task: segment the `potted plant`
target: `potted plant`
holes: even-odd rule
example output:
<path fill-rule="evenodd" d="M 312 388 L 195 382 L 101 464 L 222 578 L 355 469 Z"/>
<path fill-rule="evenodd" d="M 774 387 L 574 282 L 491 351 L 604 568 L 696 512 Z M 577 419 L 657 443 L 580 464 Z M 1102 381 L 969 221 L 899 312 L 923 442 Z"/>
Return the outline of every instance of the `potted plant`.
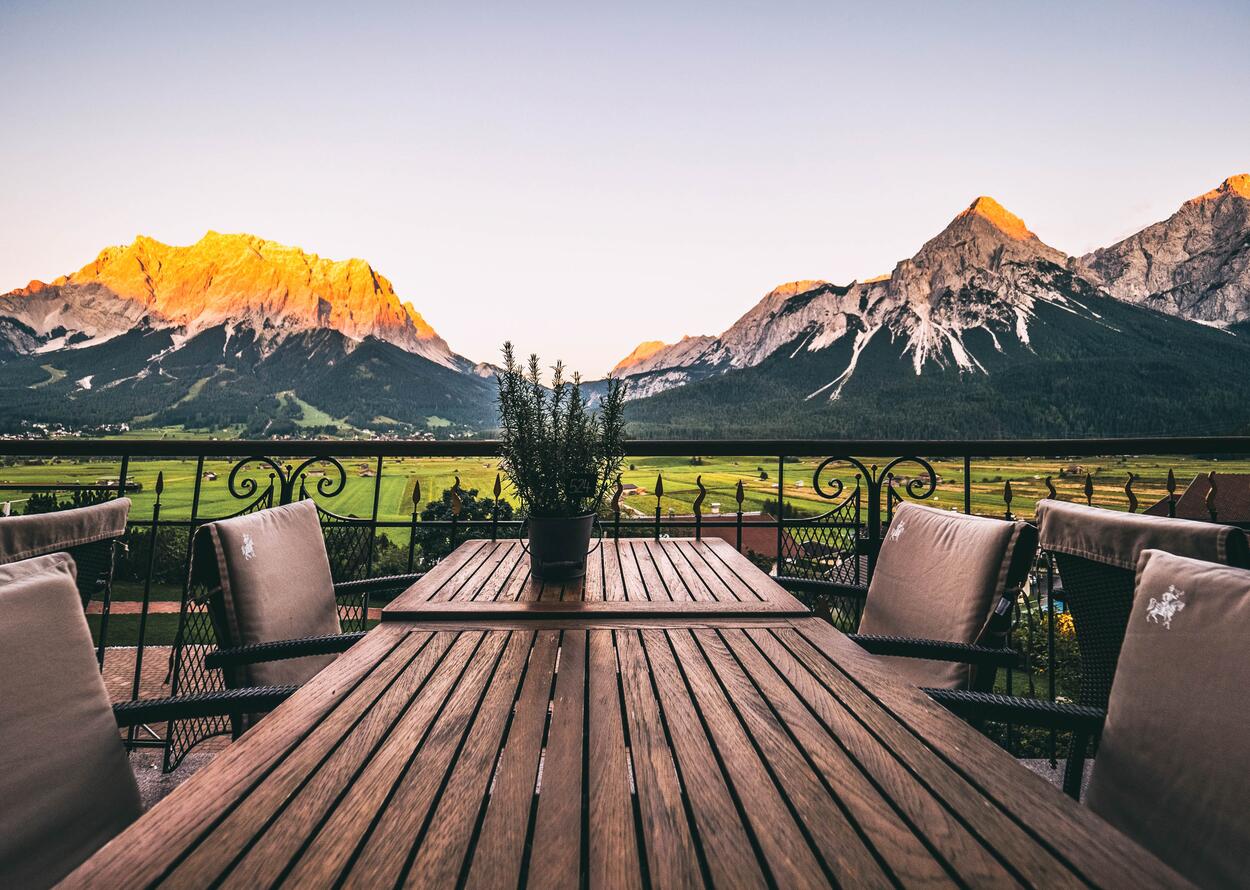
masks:
<path fill-rule="evenodd" d="M 544 384 L 539 359 L 532 354 L 525 369 L 516 361 L 511 343 L 504 343 L 504 366 L 497 376 L 501 430 L 500 463 L 525 512 L 532 572 L 539 578 L 560 579 L 583 576 L 593 525 L 609 485 L 617 478 L 623 456 L 625 382 L 608 377 L 598 412 L 592 412 L 582 395 L 580 376 L 576 372 L 568 382 L 562 362 L 555 365 L 550 386 Z"/>

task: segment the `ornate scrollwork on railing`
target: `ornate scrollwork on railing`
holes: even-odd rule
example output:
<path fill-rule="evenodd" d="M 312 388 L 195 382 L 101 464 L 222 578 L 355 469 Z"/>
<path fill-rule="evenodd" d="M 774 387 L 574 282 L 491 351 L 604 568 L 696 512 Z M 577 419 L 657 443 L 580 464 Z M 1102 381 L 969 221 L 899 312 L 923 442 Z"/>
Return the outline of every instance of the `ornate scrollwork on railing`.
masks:
<path fill-rule="evenodd" d="M 856 469 L 855 476 L 858 488 L 859 480 L 864 479 L 873 480 L 875 476 L 875 464 L 871 472 L 863 463 L 852 457 L 831 457 L 825 459 L 817 468 L 813 475 L 813 489 L 818 496 L 826 500 L 837 500 L 842 497 L 845 486 L 841 478 L 834 476 L 829 481 L 833 488 L 827 492 L 820 480 L 821 475 L 828 467 L 840 463 L 848 464 Z"/>
<path fill-rule="evenodd" d="M 894 499 L 901 500 L 900 496 L 894 495 L 894 484 L 896 480 L 895 467 L 905 464 L 913 464 L 921 470 L 921 474 L 908 479 L 904 486 L 909 497 L 915 500 L 923 500 L 935 494 L 937 483 L 937 476 L 931 464 L 920 458 L 912 456 L 904 456 L 893 460 L 882 469 L 881 474 L 887 479 L 889 492 Z"/>
<path fill-rule="evenodd" d="M 1045 499 L 1057 499 L 1058 493 L 1053 481 L 1052 475 L 1047 475 L 1045 478 L 1045 483 L 1047 490 L 1047 494 L 1045 495 Z"/>
<path fill-rule="evenodd" d="M 841 511 L 853 508 L 855 512 L 854 524 L 859 528 L 854 549 L 866 555 L 870 574 L 875 564 L 884 525 L 888 524 L 895 502 L 904 498 L 896 489 L 896 483 L 908 497 L 915 500 L 923 500 L 932 496 L 937 490 L 937 475 L 931 464 L 920 457 L 907 455 L 893 459 L 880 468 L 875 464 L 870 467 L 852 456 L 831 456 L 820 463 L 813 474 L 812 488 L 821 499 L 838 502 L 826 514 L 817 517 L 786 521 L 781 503 L 777 506 L 781 525 L 812 525 L 831 518 Z M 832 476 L 822 483 L 822 475 L 836 464 L 855 470 L 855 489 L 847 493 L 847 486 L 840 477 Z M 896 476 L 896 468 L 911 465 L 921 472 L 910 478 Z M 859 512 L 866 493 L 867 524 L 860 524 Z"/>
<path fill-rule="evenodd" d="M 696 477 L 696 484 L 698 493 L 693 503 L 693 513 L 695 520 L 695 536 L 697 540 L 701 540 L 702 510 L 702 505 L 707 493 L 707 491 L 702 482 L 701 474 Z"/>
<path fill-rule="evenodd" d="M 346 483 L 346 471 L 342 464 L 334 457 L 316 457 L 308 459 L 294 467 L 289 464 L 283 465 L 268 456 L 254 455 L 234 463 L 227 480 L 227 487 L 231 496 L 239 500 L 249 499 L 257 495 L 258 485 L 254 476 L 239 476 L 245 468 L 255 463 L 269 467 L 270 486 L 277 484 L 278 504 L 289 504 L 295 499 L 296 485 L 300 486 L 301 493 L 305 492 L 304 479 L 309 468 L 316 464 L 328 464 L 335 475 L 327 474 L 318 479 L 315 486 L 317 493 L 324 497 L 334 497 L 343 491 Z"/>
<path fill-rule="evenodd" d="M 1125 484 L 1124 489 L 1128 502 L 1128 508 L 1130 513 L 1136 513 L 1138 508 L 1138 500 L 1133 490 L 1133 486 L 1138 479 L 1137 475 L 1130 471 L 1128 474 L 1128 479 Z"/>

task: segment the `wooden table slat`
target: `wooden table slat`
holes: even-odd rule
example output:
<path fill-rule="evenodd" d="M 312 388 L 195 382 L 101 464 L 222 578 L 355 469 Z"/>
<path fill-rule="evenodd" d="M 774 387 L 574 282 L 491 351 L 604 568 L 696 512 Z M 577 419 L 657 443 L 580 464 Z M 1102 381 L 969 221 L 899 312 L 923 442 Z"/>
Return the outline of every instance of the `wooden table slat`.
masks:
<path fill-rule="evenodd" d="M 327 721 L 317 728 L 339 732 L 338 747 L 329 754 L 311 738 L 299 748 L 300 758 L 287 758 L 284 771 L 276 771 L 251 793 L 248 806 L 232 813 L 248 817 L 281 807 L 277 817 L 267 825 L 243 858 L 232 868 L 222 887 L 247 888 L 270 885 L 277 881 L 308 835 L 307 825 L 317 824 L 329 813 L 412 698 L 412 690 L 421 686 L 446 655 L 452 638 L 439 634 L 432 639 L 413 634 L 388 659 L 368 680 L 388 684 L 355 726 L 346 732 Z M 225 855 L 221 845 L 226 836 L 234 839 L 261 831 L 256 825 L 237 825 L 228 832 L 225 823 L 215 831 L 212 845 L 203 845 L 194 852 L 219 860 Z M 188 883 L 206 883 L 211 871 L 192 879 L 193 871 L 184 871 L 195 855 L 185 860 L 173 877 L 177 882 L 185 874 Z M 348 718 L 355 711 L 346 700 L 332 716 Z M 323 762 L 309 776 L 308 762 L 325 754 Z M 291 791 L 300 777 L 307 781 L 296 791 Z M 271 797 L 276 804 L 261 803 Z"/>
<path fill-rule="evenodd" d="M 552 699 L 547 752 L 543 763 L 531 847 L 539 853 L 532 855 L 528 876 L 528 885 L 553 890 L 572 890 L 580 885 L 583 848 L 583 814 L 586 772 L 584 737 L 586 732 L 587 633 L 560 634 L 558 670 Z M 594 750 L 595 758 L 605 756 L 602 750 Z"/>
<path fill-rule="evenodd" d="M 703 708 L 714 733 L 719 725 L 727 735 L 720 748 L 754 745 L 769 751 L 767 767 L 825 862 L 832 864 L 837 880 L 848 881 L 858 887 L 893 887 L 884 867 L 861 835 L 853 818 L 830 819 L 821 811 L 830 804 L 830 793 L 818 771 L 812 769 L 803 753 L 756 687 L 720 634 L 703 630 L 672 635 L 674 643 L 689 674 L 708 674 L 702 685 L 712 687 L 711 673 L 729 694 L 716 696 L 714 710 Z M 811 756 L 819 757 L 830 747 L 828 737 L 813 736 Z M 772 815 L 773 827 L 795 821 L 788 813 Z M 701 664 L 692 639 L 696 639 L 707 664 Z M 738 632 L 724 635 L 731 641 L 743 636 Z M 791 874 L 782 884 L 800 880 Z M 750 762 L 764 763 L 758 756 Z"/>
<path fill-rule="evenodd" d="M 778 632 L 808 644 L 807 652 L 813 663 L 838 664 L 838 669 L 852 685 L 871 684 L 872 697 L 883 705 L 904 735 L 899 735 L 900 744 L 907 737 L 951 770 L 954 788 L 946 799 L 967 804 L 961 811 L 967 817 L 970 813 L 986 812 L 986 825 L 1019 825 L 1038 845 L 1080 873 L 1085 880 L 1103 886 L 1165 887 L 1185 884 L 1178 876 L 1086 808 L 1059 793 L 1042 778 L 1016 764 L 1006 752 L 989 742 L 967 723 L 939 709 L 916 688 L 892 681 L 886 670 L 823 621 L 798 622 L 795 630 Z M 1003 846 L 1003 855 L 1014 856 L 1018 850 L 1013 846 Z M 1083 843 L 1071 843 L 1074 836 L 1082 837 Z M 915 727 L 925 727 L 924 737 Z"/>
<path fill-rule="evenodd" d="M 560 635 L 558 631 L 538 631 L 526 670 L 515 714 L 504 741 L 466 886 L 486 890 L 517 885 L 520 878 L 532 808 L 535 803 L 535 792 L 554 679 Z"/>
<path fill-rule="evenodd" d="M 539 617 L 561 614 L 623 617 L 648 612 L 676 617 L 688 614 L 732 616 L 770 614 L 789 617 L 807 616 L 811 613 L 796 599 L 722 540 L 667 539 L 659 542 L 641 539 L 604 540 L 588 558 L 586 577 L 569 581 L 539 581 L 529 576 L 529 558 L 519 541 L 467 542 L 453 554 L 455 569 L 438 567 L 382 609 L 384 621 L 469 619 L 498 620 L 507 615 Z"/>
<path fill-rule="evenodd" d="M 201 770 L 125 832 L 112 840 L 65 880 L 63 886 L 100 887 L 153 884 L 212 829 L 215 823 L 252 789 L 255 783 L 280 761 L 380 664 L 408 636 L 408 629 L 397 627 L 379 628 L 311 680 L 296 696 L 284 703 L 245 735 L 247 744 L 235 744 L 215 758 L 210 769 Z"/>
<path fill-rule="evenodd" d="M 501 635 L 487 641 L 481 632 L 472 631 L 446 635 L 452 641 L 441 669 L 418 691 L 400 720 L 365 762 L 364 767 L 326 821 L 312 830 L 312 836 L 287 878 L 288 886 L 306 886 L 318 879 L 337 877 L 344 870 L 368 831 L 373 818 L 392 793 L 404 774 L 417 741 L 424 738 L 437 717 L 449 708 L 448 699 L 455 689 L 466 694 L 464 707 L 469 707 L 472 691 L 483 683 L 506 638 Z"/>

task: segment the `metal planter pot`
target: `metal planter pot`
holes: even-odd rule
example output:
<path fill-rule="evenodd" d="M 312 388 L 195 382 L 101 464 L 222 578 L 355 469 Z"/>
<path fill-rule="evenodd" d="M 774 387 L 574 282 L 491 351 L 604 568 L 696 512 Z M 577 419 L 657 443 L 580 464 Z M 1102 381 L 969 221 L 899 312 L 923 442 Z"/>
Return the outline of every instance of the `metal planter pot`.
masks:
<path fill-rule="evenodd" d="M 594 512 L 572 517 L 547 517 L 531 516 L 528 520 L 528 550 L 531 561 L 531 571 L 535 578 L 546 580 L 566 580 L 584 576 L 595 516 Z"/>

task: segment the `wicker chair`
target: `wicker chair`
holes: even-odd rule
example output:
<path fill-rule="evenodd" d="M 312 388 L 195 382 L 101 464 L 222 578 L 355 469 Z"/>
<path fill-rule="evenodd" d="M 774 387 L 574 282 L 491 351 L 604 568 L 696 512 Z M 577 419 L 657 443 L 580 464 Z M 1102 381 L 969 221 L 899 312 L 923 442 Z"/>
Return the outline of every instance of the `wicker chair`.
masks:
<path fill-rule="evenodd" d="M 310 500 L 261 509 L 201 526 L 194 536 L 188 586 L 173 657 L 171 689 L 177 696 L 256 686 L 299 685 L 364 636 L 370 596 L 400 590 L 410 586 L 420 575 L 402 575 L 334 582 L 334 571 L 355 572 L 354 565 L 342 562 L 342 550 L 336 547 L 337 563 L 327 551 L 322 525 L 325 513 Z M 256 718 L 253 714 L 230 720 L 216 719 L 171 722 L 166 738 L 165 769 L 170 771 L 200 740 L 227 733 L 237 736 Z M 261 542 L 261 528 L 284 537 L 272 543 L 272 566 L 276 573 L 267 577 L 247 577 L 248 570 L 261 564 L 242 551 L 242 540 Z M 286 598 L 281 613 L 291 618 L 287 623 L 266 624 L 265 611 L 273 597 Z M 334 533 L 357 545 L 357 530 L 366 526 L 345 521 L 334 524 Z"/>
<path fill-rule="evenodd" d="M 140 815 L 139 794 L 118 729 L 179 717 L 232 715 L 276 707 L 295 687 L 235 690 L 188 697 L 128 702 L 110 706 L 106 688 L 92 657 L 91 635 L 81 608 L 73 559 L 61 552 L 0 566 L 0 746 L 0 887 L 50 887 Z"/>
<path fill-rule="evenodd" d="M 1250 553 L 1244 533 L 1234 527 L 1120 512 L 1045 499 L 1038 506 L 1041 549 L 1054 558 L 1062 582 L 1064 602 L 1072 616 L 1080 658 L 1080 682 L 1076 708 L 1093 708 L 1085 716 L 1104 712 L 1108 702 L 1133 601 L 1138 556 L 1146 549 L 1152 548 L 1232 566 L 1250 566 Z M 1087 731 L 1074 737 L 1065 767 L 1064 788 L 1069 794 L 1078 794 L 1092 737 Z M 1046 714 L 1058 714 L 1063 720 L 1071 716 L 1069 709 L 1046 702 L 1029 705 L 1035 725 Z M 991 705 L 977 714 L 983 719 L 990 719 Z"/>
<path fill-rule="evenodd" d="M 1080 741 L 1099 740 L 1099 754 L 1092 767 L 1086 801 L 1090 809 L 1153 852 L 1200 887 L 1241 887 L 1250 871 L 1250 822 L 1245 819 L 1245 806 L 1250 797 L 1250 746 L 1246 742 L 1246 728 L 1250 723 L 1250 701 L 1244 696 L 1250 673 L 1243 651 L 1250 632 L 1250 571 L 1149 549 L 1139 556 L 1135 593 L 1120 651 L 1119 664 L 1105 708 L 951 690 L 928 690 L 935 699 L 965 718 L 998 720 L 1071 732 Z M 1074 798 L 1079 797 L 1080 782 L 1064 788 Z"/>
<path fill-rule="evenodd" d="M 896 509 L 872 578 L 867 587 L 811 582 L 786 585 L 819 593 L 823 598 L 857 599 L 863 603 L 858 632 L 847 635 L 866 650 L 878 656 L 910 659 L 892 664 L 908 680 L 922 686 L 991 690 L 998 668 L 1021 666 L 1021 654 L 1009 648 L 1007 639 L 1015 598 L 1031 567 L 1037 550 L 1037 531 L 1028 524 L 960 514 L 905 502 Z"/>
<path fill-rule="evenodd" d="M 97 651 L 97 663 L 102 666 L 106 646 L 115 558 L 125 532 L 131 503 L 129 498 L 118 498 L 95 505 L 40 514 L 0 518 L 0 565 L 57 552 L 70 553 L 77 567 L 75 582 L 84 612 L 92 600 L 101 602 L 101 620 Z"/>

